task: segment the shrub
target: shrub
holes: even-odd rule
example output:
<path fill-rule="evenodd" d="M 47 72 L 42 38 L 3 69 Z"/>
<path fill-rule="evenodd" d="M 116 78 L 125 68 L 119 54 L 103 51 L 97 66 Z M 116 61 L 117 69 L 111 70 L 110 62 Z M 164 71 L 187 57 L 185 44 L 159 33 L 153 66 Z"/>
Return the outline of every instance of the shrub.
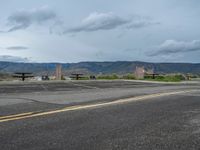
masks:
<path fill-rule="evenodd" d="M 174 82 L 178 82 L 186 79 L 185 78 L 183 75 L 167 75 L 169 76 L 165 76 L 165 81 L 169 81 L 170 83 L 170 81 Z"/>
<path fill-rule="evenodd" d="M 123 79 L 134 80 L 135 78 L 136 77 L 132 74 L 129 74 L 125 75 L 122 77 Z"/>
<path fill-rule="evenodd" d="M 83 77 L 78 80 L 87 80 L 91 79 L 87 76 Z"/>
<path fill-rule="evenodd" d="M 97 79 L 106 79 L 110 80 L 119 79 L 119 77 L 115 74 L 111 74 L 113 75 L 103 75 L 97 76 Z"/>
<path fill-rule="evenodd" d="M 155 79 L 152 79 L 152 76 L 145 76 L 145 79 L 148 80 L 162 81 L 167 82 L 179 82 L 186 79 L 185 78 L 183 75 L 179 74 L 176 75 L 164 75 L 166 76 L 162 75 L 164 76 L 160 75 L 155 77 Z"/>

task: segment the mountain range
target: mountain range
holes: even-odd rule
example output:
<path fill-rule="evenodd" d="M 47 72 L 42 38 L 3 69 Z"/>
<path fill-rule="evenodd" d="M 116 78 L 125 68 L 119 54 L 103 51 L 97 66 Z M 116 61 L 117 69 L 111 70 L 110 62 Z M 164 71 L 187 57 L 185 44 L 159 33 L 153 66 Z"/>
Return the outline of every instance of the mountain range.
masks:
<path fill-rule="evenodd" d="M 72 73 L 94 74 L 110 74 L 114 73 L 119 74 L 133 73 L 137 65 L 139 67 L 143 67 L 146 69 L 152 69 L 157 73 L 184 73 L 184 74 L 188 73 L 199 74 L 200 72 L 200 63 L 152 63 L 148 62 L 132 61 L 117 61 L 115 62 L 90 62 L 68 63 L 61 63 L 62 67 L 63 74 L 68 75 Z M 4 62 L 0 61 L 0 72 L 3 73 L 25 72 L 31 72 L 36 75 L 43 75 L 47 74 L 51 75 L 55 73 L 55 68 L 57 63 L 26 63 L 8 62 Z"/>

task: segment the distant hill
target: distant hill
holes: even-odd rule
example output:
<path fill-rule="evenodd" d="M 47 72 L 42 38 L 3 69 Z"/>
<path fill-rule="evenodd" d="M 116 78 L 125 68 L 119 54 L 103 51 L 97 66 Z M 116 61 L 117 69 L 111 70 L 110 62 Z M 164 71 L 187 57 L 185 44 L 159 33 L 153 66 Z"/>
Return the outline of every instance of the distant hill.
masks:
<path fill-rule="evenodd" d="M 146 62 L 130 61 L 118 61 L 114 62 L 90 62 L 70 63 L 63 63 L 62 66 L 64 74 L 68 75 L 69 74 L 76 72 L 80 72 L 86 74 L 100 74 L 98 73 L 109 74 L 113 73 L 122 74 L 131 73 L 135 70 L 136 66 L 144 66 L 145 69 L 154 69 L 155 72 L 160 73 L 190 73 L 199 74 L 200 72 L 200 64 L 184 63 L 150 63 Z M 36 75 L 49 74 L 54 74 L 55 70 L 56 63 L 25 63 L 5 62 L 0 62 L 0 72 L 7 73 L 12 73 L 21 71 L 28 72 L 32 72 Z"/>

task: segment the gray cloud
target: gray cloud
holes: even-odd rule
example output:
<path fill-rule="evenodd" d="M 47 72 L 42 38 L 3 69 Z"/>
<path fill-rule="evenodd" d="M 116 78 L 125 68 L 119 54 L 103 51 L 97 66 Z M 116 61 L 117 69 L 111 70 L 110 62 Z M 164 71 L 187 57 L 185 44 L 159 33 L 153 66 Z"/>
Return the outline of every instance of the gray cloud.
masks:
<path fill-rule="evenodd" d="M 153 24 L 150 19 L 146 19 L 145 17 L 134 16 L 134 17 L 127 18 L 123 18 L 113 13 L 98 13 L 96 12 L 91 14 L 81 22 L 81 25 L 67 30 L 63 33 L 75 33 L 84 31 L 85 32 L 89 32 L 101 30 L 109 30 L 114 29 L 121 26 L 126 26 L 124 27 L 128 29 L 135 28 L 139 28 L 147 26 Z"/>
<path fill-rule="evenodd" d="M 0 61 L 14 62 L 29 62 L 29 60 L 30 59 L 21 57 L 17 56 L 5 55 L 4 55 L 0 55 Z"/>
<path fill-rule="evenodd" d="M 15 30 L 25 29 L 29 27 L 33 24 L 39 24 L 39 25 L 43 23 L 48 21 L 55 20 L 57 16 L 55 12 L 47 7 L 40 7 L 42 8 L 33 9 L 26 11 L 28 10 L 23 10 L 15 12 L 15 13 L 8 17 L 8 26 L 12 26 L 11 27 L 8 31 L 8 32 L 17 31 Z"/>
<path fill-rule="evenodd" d="M 23 46 L 10 46 L 12 47 L 8 47 L 5 49 L 10 50 L 26 50 L 30 48 Z"/>
<path fill-rule="evenodd" d="M 194 40 L 189 42 L 183 41 L 168 40 L 166 41 L 162 44 L 156 48 L 156 50 L 148 54 L 150 56 L 166 55 L 171 54 L 178 53 L 189 52 L 196 51 L 200 51 L 200 40 Z"/>
<path fill-rule="evenodd" d="M 100 30 L 106 30 L 113 29 L 117 27 L 128 23 L 130 20 L 125 19 L 115 15 L 116 14 L 110 13 L 95 13 L 97 12 L 90 14 L 88 17 L 83 20 L 80 26 L 73 28 L 70 29 L 65 32 L 79 32 L 83 31 L 88 32 Z"/>
<path fill-rule="evenodd" d="M 160 23 L 161 22 L 157 22 L 153 21 L 150 17 L 134 16 L 133 15 L 132 22 L 126 26 L 128 30 L 129 29 L 141 28 L 146 27 L 154 25 L 159 25 Z"/>

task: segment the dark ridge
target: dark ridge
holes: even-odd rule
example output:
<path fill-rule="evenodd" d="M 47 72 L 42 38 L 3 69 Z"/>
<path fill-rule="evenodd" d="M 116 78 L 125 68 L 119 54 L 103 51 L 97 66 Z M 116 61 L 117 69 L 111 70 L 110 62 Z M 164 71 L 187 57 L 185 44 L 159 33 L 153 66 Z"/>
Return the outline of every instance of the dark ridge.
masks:
<path fill-rule="evenodd" d="M 100 73 L 107 74 L 115 73 L 120 74 L 132 73 L 135 70 L 136 66 L 144 66 L 145 69 L 154 69 L 155 72 L 160 73 L 188 73 L 199 74 L 200 72 L 200 64 L 188 63 L 154 63 L 135 61 L 120 61 L 112 62 L 106 61 L 108 62 L 89 62 L 69 63 L 62 63 L 63 72 L 67 74 L 74 72 L 91 73 L 96 74 Z M 44 74 L 54 74 L 55 70 L 55 67 L 57 63 L 25 63 L 5 62 L 1 62 L 0 60 L 0 72 L 8 73 L 21 72 L 32 72 L 39 75 Z"/>

